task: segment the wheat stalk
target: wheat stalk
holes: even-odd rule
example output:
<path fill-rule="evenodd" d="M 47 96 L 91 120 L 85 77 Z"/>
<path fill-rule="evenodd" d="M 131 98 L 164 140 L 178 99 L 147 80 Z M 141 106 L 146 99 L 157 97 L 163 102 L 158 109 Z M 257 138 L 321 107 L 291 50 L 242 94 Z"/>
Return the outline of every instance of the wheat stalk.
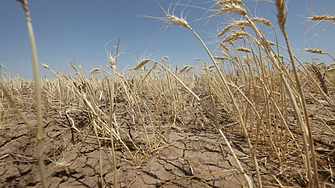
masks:
<path fill-rule="evenodd" d="M 305 118 L 305 125 L 303 124 L 302 120 L 299 120 L 299 121 L 301 125 L 301 131 L 303 132 L 305 153 L 306 158 L 307 172 L 310 186 L 313 187 L 313 185 L 317 187 L 319 187 L 319 183 L 317 166 L 315 153 L 313 141 L 313 137 L 310 125 L 307 107 L 304 92 L 303 94 L 301 83 L 300 85 L 300 81 L 296 68 L 295 63 L 290 45 L 287 33 L 286 32 L 285 25 L 286 21 L 285 8 L 285 1 L 283 0 L 276 0 L 277 11 L 278 11 L 277 17 L 278 23 L 283 34 L 285 38 L 286 43 L 290 57 L 291 63 L 293 70 L 295 78 L 296 84 L 296 86 L 298 90 L 303 108 L 303 110 Z M 307 142 L 308 141 L 311 152 L 312 163 L 314 172 L 314 183 L 312 179 L 312 174 L 310 164 L 309 152 L 307 148 L 308 146 Z M 306 126 L 307 130 L 305 132 L 303 126 Z M 304 137 L 309 137 L 307 141 L 307 138 Z"/>
<path fill-rule="evenodd" d="M 46 180 L 45 165 L 43 161 L 43 118 L 42 109 L 41 88 L 39 75 L 38 64 L 38 59 L 36 46 L 34 34 L 32 25 L 30 17 L 30 13 L 28 9 L 27 1 L 25 0 L 15 0 L 19 2 L 20 2 L 25 13 L 26 20 L 30 42 L 30 46 L 32 62 L 33 72 L 34 79 L 35 85 L 34 89 L 36 97 L 35 98 L 36 103 L 37 125 L 38 126 L 37 131 L 36 137 L 37 141 L 38 159 L 42 186 L 43 188 L 47 188 L 48 184 Z"/>

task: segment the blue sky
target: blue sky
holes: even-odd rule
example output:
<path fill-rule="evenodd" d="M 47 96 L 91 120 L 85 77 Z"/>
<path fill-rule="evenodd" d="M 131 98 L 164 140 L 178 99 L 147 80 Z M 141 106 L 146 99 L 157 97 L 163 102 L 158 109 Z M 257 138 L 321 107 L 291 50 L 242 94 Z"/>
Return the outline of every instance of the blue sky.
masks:
<path fill-rule="evenodd" d="M 76 58 L 76 65 L 81 65 L 84 73 L 88 73 L 91 65 L 95 67 L 101 66 L 105 68 L 108 63 L 105 51 L 105 44 L 109 41 L 115 39 L 107 47 L 109 49 L 114 46 L 122 28 L 121 48 L 123 52 L 118 61 L 118 69 L 122 72 L 126 67 L 131 68 L 143 57 L 157 59 L 165 55 L 169 56 L 171 65 L 196 64 L 193 59 L 198 58 L 208 59 L 205 52 L 199 42 L 187 29 L 176 26 L 169 27 L 165 30 L 166 23 L 155 19 L 145 18 L 141 16 L 150 16 L 163 17 L 164 13 L 155 0 L 43 0 L 28 0 L 28 4 L 36 38 L 39 61 L 48 65 L 56 71 L 73 72 L 69 64 Z M 288 9 L 287 29 L 294 53 L 303 61 L 310 61 L 311 57 L 319 58 L 328 63 L 332 63 L 328 57 L 316 55 L 312 56 L 300 51 L 302 49 L 308 47 L 320 48 L 335 56 L 334 40 L 335 34 L 334 22 L 311 22 L 306 19 L 314 13 L 320 15 L 324 14 L 335 15 L 335 0 L 289 0 Z M 13 75 L 17 74 L 24 78 L 31 78 L 32 74 L 28 35 L 23 11 L 19 3 L 13 0 L 1 0 L 0 5 L 0 63 L 6 65 L 1 70 Z M 186 18 L 189 23 L 199 34 L 211 49 L 215 49 L 218 39 L 214 37 L 220 29 L 231 22 L 234 13 L 217 17 L 208 18 L 212 13 L 199 8 L 188 6 L 183 13 L 189 12 Z M 254 15 L 267 18 L 277 27 L 275 5 L 267 1 L 248 0 L 244 1 Z M 215 1 L 191 0 L 190 5 L 199 6 L 209 8 Z M 177 0 L 159 0 L 162 6 L 166 11 L 171 3 L 177 3 Z M 272 30 L 264 26 L 260 27 L 267 36 L 273 35 Z M 175 15 L 179 16 L 185 6 L 176 6 Z M 50 75 L 48 70 L 40 69 L 41 75 Z M 285 44 L 278 29 L 280 43 Z M 180 0 L 179 4 L 186 4 L 190 1 Z"/>

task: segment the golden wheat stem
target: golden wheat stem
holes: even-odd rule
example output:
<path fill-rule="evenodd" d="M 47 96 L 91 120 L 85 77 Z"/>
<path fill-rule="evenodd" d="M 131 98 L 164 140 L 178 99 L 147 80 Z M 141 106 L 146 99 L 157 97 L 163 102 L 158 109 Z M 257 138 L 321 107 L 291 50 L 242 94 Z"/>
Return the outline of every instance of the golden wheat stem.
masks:
<path fill-rule="evenodd" d="M 33 74 L 35 85 L 34 89 L 35 93 L 36 108 L 37 120 L 37 125 L 38 127 L 36 137 L 37 141 L 38 159 L 40 173 L 42 186 L 43 188 L 47 188 L 48 184 L 46 180 L 45 165 L 43 161 L 43 118 L 42 109 L 41 88 L 38 67 L 38 59 L 36 46 L 34 34 L 32 25 L 30 17 L 30 13 L 28 9 L 27 2 L 26 0 L 16 0 L 22 4 L 22 8 L 24 9 L 28 31 L 30 42 L 31 57 L 32 59 Z"/>
<path fill-rule="evenodd" d="M 98 129 L 97 128 L 98 126 L 95 119 L 94 118 L 93 116 L 92 120 L 92 124 L 95 135 L 98 143 L 99 151 L 99 163 L 100 169 L 99 167 L 100 171 L 100 178 L 102 187 L 104 187 L 105 182 L 104 184 L 103 174 L 103 170 L 102 157 L 102 149 L 98 133 Z"/>
<path fill-rule="evenodd" d="M 252 145 L 250 139 L 248 135 L 248 132 L 246 128 L 245 123 L 243 119 L 242 114 L 238 106 L 235 98 L 228 85 L 228 83 L 227 81 L 220 70 L 219 66 L 218 68 L 218 64 L 215 60 L 213 56 L 209 50 L 206 45 L 198 34 L 194 31 L 192 27 L 187 28 L 193 33 L 200 42 L 209 56 L 216 69 L 219 74 L 219 76 L 222 81 L 224 85 L 224 87 L 228 93 L 231 100 L 232 100 L 235 111 L 236 110 L 239 121 L 243 129 L 244 135 L 245 135 L 247 140 L 248 146 L 250 149 L 250 151 L 252 151 Z M 259 186 L 262 187 L 262 182 L 260 176 L 259 167 L 255 153 L 251 152 L 252 158 L 256 169 L 256 172 L 258 179 Z M 249 183 L 247 176 L 245 174 L 245 177 L 249 187 L 253 187 L 253 185 Z M 242 169 L 240 169 L 241 174 L 242 173 L 244 172 L 242 167 Z"/>
<path fill-rule="evenodd" d="M 305 156 L 306 154 L 305 161 L 305 166 L 308 174 L 311 174 L 310 165 L 310 160 L 308 156 L 309 151 L 308 150 L 308 142 L 307 137 L 308 131 L 306 127 L 304 126 L 302 118 L 294 95 L 292 89 L 287 82 L 283 72 L 287 73 L 287 71 L 284 67 L 280 68 L 280 67 L 277 63 L 273 54 L 272 55 L 273 50 L 269 44 L 268 44 L 266 39 L 264 35 L 262 34 L 251 20 L 246 14 L 244 17 L 251 22 L 253 30 L 260 39 L 260 42 L 271 61 L 274 66 L 279 73 L 280 77 L 286 88 L 288 93 L 298 121 L 298 125 L 300 126 L 303 136 L 304 146 Z M 281 17 L 277 18 L 280 19 L 279 22 L 284 23 L 286 18 Z M 311 182 L 311 175 L 309 179 Z M 278 60 L 280 64 L 280 60 L 278 59 Z"/>
<path fill-rule="evenodd" d="M 114 138 L 112 133 L 113 129 L 113 123 L 115 115 L 114 103 L 115 97 L 115 76 L 116 76 L 115 72 L 116 66 L 116 61 L 114 65 L 112 57 L 110 57 L 110 62 L 112 69 L 112 79 L 110 85 L 110 108 L 109 123 L 110 129 L 111 135 L 110 133 L 111 145 L 111 151 L 113 162 L 114 184 L 113 182 L 114 188 L 116 188 L 118 187 L 117 176 L 116 159 L 115 155 Z"/>
<path fill-rule="evenodd" d="M 296 84 L 300 97 L 303 108 L 304 117 L 308 132 L 309 133 L 305 136 L 308 136 L 309 140 L 308 138 L 309 145 L 311 152 L 312 162 L 314 173 L 314 183 L 313 183 L 312 179 L 312 175 L 310 167 L 310 163 L 309 165 L 307 161 L 308 168 L 307 166 L 308 172 L 308 177 L 310 182 L 309 183 L 312 188 L 314 184 L 314 186 L 319 187 L 319 181 L 318 174 L 317 165 L 314 147 L 312 131 L 310 126 L 310 122 L 308 114 L 307 106 L 305 98 L 300 81 L 296 67 L 293 55 L 289 41 L 285 26 L 286 17 L 284 17 L 285 13 L 285 1 L 283 0 L 276 0 L 276 2 L 278 13 L 278 17 L 277 15 L 279 25 L 282 32 L 284 36 L 285 40 L 288 50 L 295 78 Z M 308 150 L 305 150 L 305 154 L 308 162 L 309 156 Z"/>

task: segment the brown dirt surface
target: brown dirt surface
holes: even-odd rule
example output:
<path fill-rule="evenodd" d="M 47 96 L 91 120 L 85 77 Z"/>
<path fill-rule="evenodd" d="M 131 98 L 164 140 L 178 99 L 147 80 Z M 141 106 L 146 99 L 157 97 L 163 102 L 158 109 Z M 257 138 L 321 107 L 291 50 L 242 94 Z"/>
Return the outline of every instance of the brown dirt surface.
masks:
<path fill-rule="evenodd" d="M 116 142 L 116 151 L 118 186 L 122 188 L 153 187 L 241 187 L 246 184 L 244 177 L 238 172 L 236 163 L 228 148 L 217 131 L 210 125 L 208 117 L 199 112 L 194 113 L 194 109 L 190 108 L 187 113 L 180 117 L 176 127 L 161 128 L 158 132 L 160 142 L 156 142 L 155 148 L 148 154 L 145 149 L 136 150 L 135 145 L 140 148 L 142 143 L 140 134 L 132 135 L 135 144 L 126 143 L 136 159 L 130 160 L 126 151 L 120 147 L 121 143 Z M 99 146 L 92 133 L 83 143 L 82 141 L 86 133 L 93 130 L 88 128 L 89 121 L 85 110 L 80 111 L 76 110 L 70 114 L 81 133 L 76 132 L 71 126 L 70 122 L 63 112 L 51 111 L 44 115 L 44 162 L 46 166 L 47 180 L 51 188 L 62 187 L 101 187 L 99 155 L 102 157 L 102 176 L 106 187 L 113 187 L 112 157 L 109 149 L 110 141 L 101 141 L 102 148 L 99 152 Z M 36 140 L 16 115 L 9 115 L 5 121 L 0 134 L 0 187 L 41 187 L 36 150 Z M 308 103 L 311 114 L 311 121 L 317 138 L 315 146 L 319 160 L 321 178 L 329 178 L 327 187 L 335 186 L 329 177 L 329 168 L 334 168 L 334 155 L 328 156 L 331 150 L 334 150 L 335 138 L 325 127 L 321 125 L 320 120 L 328 117 L 317 104 Z M 248 176 L 257 182 L 253 163 L 244 137 L 234 121 L 228 119 L 229 115 L 221 109 L 219 116 L 220 123 L 235 152 Z M 291 177 L 282 177 L 277 164 L 260 151 L 258 157 L 263 184 L 270 187 L 280 187 L 273 177 L 283 182 L 289 178 L 291 186 L 303 186 L 307 177 L 300 177 L 298 171 Z M 32 109 L 26 106 L 25 112 L 33 124 L 35 117 Z M 287 161 L 294 161 L 302 167 L 303 163 L 297 156 L 288 156 Z M 126 122 L 131 120 L 127 115 L 120 113 L 118 118 Z M 70 167 L 64 167 L 59 164 L 74 162 Z M 334 131 L 334 124 L 328 122 L 330 128 Z M 137 128 L 131 127 L 130 131 Z"/>
<path fill-rule="evenodd" d="M 140 163 L 130 163 L 118 158 L 118 180 L 121 187 L 201 187 L 205 186 L 216 187 L 241 187 L 238 180 L 244 182 L 243 178 L 235 169 L 236 164 L 225 145 L 218 134 L 210 129 L 206 130 L 200 127 L 181 131 L 176 129 L 165 132 L 161 135 L 169 143 L 151 155 Z M 63 147 L 62 151 L 65 155 L 64 160 L 72 161 L 76 156 L 81 139 L 77 134 L 72 137 L 71 128 L 50 118 L 45 124 L 44 151 L 47 157 L 45 159 L 47 179 L 51 187 L 101 187 L 99 171 L 99 148 L 95 140 L 88 138 L 82 149 L 79 158 L 69 167 L 59 167 L 53 162 L 58 150 Z M 10 123 L 5 125 L 0 137 L 1 149 L 0 183 L 6 187 L 40 187 L 40 180 L 36 152 L 36 141 L 29 132 L 27 128 L 18 120 L 14 120 Z M 111 187 L 113 183 L 113 174 L 108 163 L 111 159 L 109 150 L 103 148 L 102 153 L 104 169 L 103 176 L 106 183 L 107 187 Z M 238 157 L 247 157 L 247 155 L 241 151 L 235 150 Z M 247 160 L 244 165 L 245 168 L 252 164 Z M 118 151 L 116 155 L 123 156 L 122 152 Z M 199 176 L 191 177 L 198 174 Z"/>

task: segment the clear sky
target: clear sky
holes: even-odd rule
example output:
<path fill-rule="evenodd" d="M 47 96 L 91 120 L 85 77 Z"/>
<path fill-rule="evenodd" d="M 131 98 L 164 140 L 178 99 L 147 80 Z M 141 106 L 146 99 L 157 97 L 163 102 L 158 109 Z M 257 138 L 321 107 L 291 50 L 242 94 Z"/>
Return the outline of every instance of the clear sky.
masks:
<path fill-rule="evenodd" d="M 105 68 L 108 63 L 105 51 L 105 44 L 109 41 L 115 39 L 107 46 L 109 50 L 115 44 L 122 28 L 121 49 L 123 53 L 118 60 L 118 69 L 132 68 L 141 57 L 157 59 L 165 55 L 169 56 L 172 65 L 195 64 L 194 59 L 198 57 L 208 59 L 201 45 L 187 29 L 176 26 L 169 27 L 165 30 L 166 24 L 158 20 L 142 17 L 149 16 L 164 17 L 164 13 L 156 0 L 28 0 L 28 4 L 36 38 L 39 61 L 49 65 L 52 69 L 67 72 L 73 72 L 69 64 L 76 58 L 76 65 L 82 65 L 83 73 L 88 73 L 91 65 L 95 67 L 101 66 Z M 335 56 L 335 33 L 334 22 L 312 22 L 306 19 L 314 13 L 320 15 L 324 14 L 335 15 L 335 0 L 289 0 L 288 5 L 287 29 L 295 54 L 304 61 L 308 61 L 312 57 L 320 58 L 327 63 L 333 63 L 330 59 L 320 55 L 308 56 L 300 50 L 307 47 L 321 48 Z M 0 5 L 0 63 L 7 67 L 2 67 L 2 71 L 14 75 L 18 74 L 24 78 L 31 78 L 32 74 L 28 35 L 23 11 L 19 3 L 13 0 L 1 0 Z M 209 8 L 215 2 L 211 0 L 192 0 L 189 6 L 185 8 L 184 15 L 188 13 L 186 18 L 189 23 L 213 50 L 218 39 L 214 35 L 232 20 L 231 16 L 236 14 L 232 13 L 218 17 L 208 18 L 214 12 L 207 12 L 194 6 Z M 274 4 L 268 1 L 249 0 L 244 2 L 256 16 L 268 18 L 276 26 L 276 9 Z M 162 6 L 166 11 L 170 4 L 177 3 L 179 0 L 159 0 Z M 264 26 L 260 27 L 266 35 L 271 36 L 272 30 Z M 176 6 L 175 15 L 179 16 L 185 6 Z M 49 71 L 41 69 L 41 75 L 50 75 Z M 180 0 L 179 4 L 187 4 L 189 0 Z M 279 37 L 283 43 L 281 34 L 278 29 Z"/>

